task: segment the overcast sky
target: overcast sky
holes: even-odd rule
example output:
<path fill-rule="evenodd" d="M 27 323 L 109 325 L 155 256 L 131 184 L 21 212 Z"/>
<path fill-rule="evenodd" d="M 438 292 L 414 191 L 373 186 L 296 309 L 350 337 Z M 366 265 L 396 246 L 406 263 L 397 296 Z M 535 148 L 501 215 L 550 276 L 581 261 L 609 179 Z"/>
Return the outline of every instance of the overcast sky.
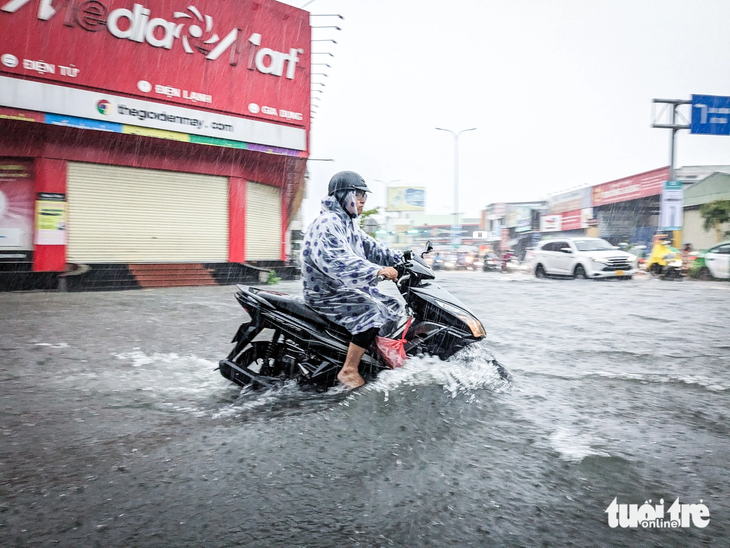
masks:
<path fill-rule="evenodd" d="M 669 131 L 651 128 L 653 98 L 689 99 L 692 94 L 730 95 L 730 0 L 313 0 L 293 0 L 285 2 L 317 14 L 341 14 L 345 19 L 312 17 L 312 25 L 339 25 L 343 30 L 313 28 L 313 39 L 334 39 L 339 43 L 313 42 L 313 51 L 331 52 L 336 56 L 313 55 L 315 61 L 330 63 L 331 67 L 313 66 L 329 76 L 313 76 L 313 82 L 322 82 L 318 112 L 311 128 L 311 157 L 335 162 L 309 162 L 311 178 L 303 210 L 306 223 L 316 216 L 330 176 L 341 169 L 361 172 L 374 192 L 367 206 L 384 205 L 384 185 L 374 180 L 392 181 L 426 187 L 426 213 L 453 214 L 453 137 L 433 128 L 479 128 L 460 137 L 460 211 L 474 217 L 488 202 L 540 200 L 549 193 L 577 186 L 601 183 L 669 164 Z M 678 132 L 676 165 L 730 164 L 730 137 L 693 135 Z"/>

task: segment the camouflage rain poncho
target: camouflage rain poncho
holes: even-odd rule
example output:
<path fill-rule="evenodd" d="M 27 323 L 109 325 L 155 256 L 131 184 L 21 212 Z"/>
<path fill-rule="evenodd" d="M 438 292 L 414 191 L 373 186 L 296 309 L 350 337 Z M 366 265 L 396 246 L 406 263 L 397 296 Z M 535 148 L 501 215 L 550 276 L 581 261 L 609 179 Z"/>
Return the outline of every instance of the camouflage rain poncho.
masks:
<path fill-rule="evenodd" d="M 393 266 L 402 259 L 402 254 L 391 250 L 377 242 L 358 227 L 356 218 L 351 218 L 333 195 L 323 199 L 320 215 L 310 226 L 305 237 L 302 253 L 302 261 L 304 298 L 307 304 L 331 321 L 344 327 L 354 335 L 397 319 L 404 313 L 399 301 L 383 294 L 376 288 L 378 272 L 385 266 Z"/>

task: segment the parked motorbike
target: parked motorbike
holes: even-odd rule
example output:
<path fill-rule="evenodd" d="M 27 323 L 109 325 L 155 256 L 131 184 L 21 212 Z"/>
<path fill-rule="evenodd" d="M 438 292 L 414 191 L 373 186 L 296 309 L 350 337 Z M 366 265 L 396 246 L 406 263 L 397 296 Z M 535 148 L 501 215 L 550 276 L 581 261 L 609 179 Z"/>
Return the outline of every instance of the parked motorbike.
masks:
<path fill-rule="evenodd" d="M 351 336 L 343 327 L 329 321 L 304 303 L 303 299 L 279 292 L 239 285 L 236 298 L 252 319 L 241 324 L 232 341 L 235 345 L 227 357 L 219 362 L 220 373 L 226 378 L 241 386 L 268 387 L 293 378 L 301 384 L 325 388 L 335 384 L 337 375 L 346 357 Z M 405 329 L 405 351 L 407 356 L 432 355 L 445 360 L 467 346 L 482 340 L 486 335 L 483 325 L 458 299 L 445 290 L 430 282 L 435 276 L 422 257 L 433 249 L 429 241 L 426 250 L 420 257 L 406 252 L 403 262 L 395 266 L 398 273 L 397 287 L 407 303 L 407 316 L 386 329 L 388 338 L 402 338 Z M 367 382 L 388 366 L 372 347 L 367 350 L 360 363 L 360 373 Z M 270 340 L 255 340 L 264 329 L 274 330 Z M 506 371 L 495 361 L 501 375 L 506 376 Z M 409 317 L 413 321 L 406 328 Z"/>

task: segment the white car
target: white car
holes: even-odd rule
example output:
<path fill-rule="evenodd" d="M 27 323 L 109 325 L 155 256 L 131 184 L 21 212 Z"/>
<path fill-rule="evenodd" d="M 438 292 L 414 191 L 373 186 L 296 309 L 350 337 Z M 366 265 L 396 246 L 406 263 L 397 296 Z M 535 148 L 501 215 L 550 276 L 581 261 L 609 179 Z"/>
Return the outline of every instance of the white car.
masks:
<path fill-rule="evenodd" d="M 638 258 L 634 255 L 617 249 L 605 240 L 599 238 L 577 237 L 571 237 L 542 241 L 535 250 L 534 269 L 535 277 L 557 276 L 586 279 L 613 278 L 630 279 L 638 270 L 637 264 Z"/>
<path fill-rule="evenodd" d="M 704 255 L 704 259 L 706 267 L 714 278 L 719 279 L 730 279 L 730 242 L 724 242 L 708 250 Z"/>

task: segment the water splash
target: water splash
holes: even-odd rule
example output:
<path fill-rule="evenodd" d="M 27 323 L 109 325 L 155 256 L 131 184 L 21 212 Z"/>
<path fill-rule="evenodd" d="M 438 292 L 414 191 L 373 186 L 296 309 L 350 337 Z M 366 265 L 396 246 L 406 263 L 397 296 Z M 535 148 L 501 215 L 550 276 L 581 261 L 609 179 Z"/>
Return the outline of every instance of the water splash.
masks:
<path fill-rule="evenodd" d="M 453 398 L 460 394 L 472 395 L 476 391 L 486 389 L 496 392 L 506 390 L 511 384 L 511 377 L 506 371 L 494 358 L 490 351 L 482 343 L 469 346 L 446 361 L 433 357 L 413 357 L 408 359 L 404 367 L 380 373 L 377 379 L 364 387 L 364 391 L 374 391 L 383 393 L 387 402 L 390 393 L 403 386 L 441 385 L 448 394 Z"/>
<path fill-rule="evenodd" d="M 69 346 L 66 342 L 62 342 L 58 344 L 46 343 L 35 343 L 35 346 L 43 346 L 58 349 L 68 348 Z"/>
<path fill-rule="evenodd" d="M 608 453 L 594 449 L 590 446 L 594 441 L 590 436 L 576 432 L 570 429 L 564 427 L 560 427 L 551 434 L 549 439 L 551 445 L 560 455 L 561 459 L 573 462 L 579 462 L 588 456 L 611 457 Z"/>
<path fill-rule="evenodd" d="M 188 364 L 202 366 L 218 366 L 215 362 L 194 356 L 181 356 L 175 353 L 160 353 L 156 352 L 151 355 L 148 355 L 138 349 L 134 349 L 132 352 L 117 354 L 113 355 L 119 359 L 132 361 L 132 367 L 140 367 L 148 365 L 163 364 L 169 364 L 178 363 L 183 360 Z"/>

